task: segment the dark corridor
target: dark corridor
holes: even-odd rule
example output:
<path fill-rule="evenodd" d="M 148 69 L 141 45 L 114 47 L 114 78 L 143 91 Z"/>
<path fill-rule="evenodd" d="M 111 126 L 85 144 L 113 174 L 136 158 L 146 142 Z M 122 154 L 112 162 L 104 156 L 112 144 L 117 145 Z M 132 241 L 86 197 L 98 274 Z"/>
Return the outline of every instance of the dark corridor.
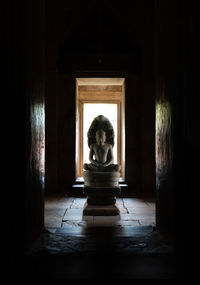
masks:
<path fill-rule="evenodd" d="M 2 188 L 3 221 L 2 228 L 2 246 L 3 274 L 8 279 L 13 278 L 20 281 L 52 279 L 106 279 L 108 275 L 112 279 L 190 279 L 198 275 L 198 265 L 195 260 L 198 255 L 199 243 L 197 231 L 199 223 L 198 216 L 198 189 L 197 185 L 199 144 L 197 137 L 199 126 L 197 95 L 199 91 L 199 32 L 198 11 L 196 2 L 159 0 L 125 1 L 118 3 L 114 1 L 60 1 L 31 0 L 29 1 L 5 1 L 2 5 L 2 58 L 3 82 L 2 86 L 3 166 L 3 181 L 7 181 Z M 125 168 L 127 188 L 126 195 L 144 196 L 153 195 L 156 200 L 156 227 L 148 236 L 140 232 L 138 241 L 137 234 L 124 241 L 106 236 L 97 233 L 79 238 L 58 236 L 58 240 L 45 231 L 44 224 L 44 198 L 50 195 L 70 195 L 75 178 L 75 77 L 126 77 L 126 119 L 126 163 Z M 39 254 L 28 256 L 28 252 L 39 239 L 46 247 L 50 242 L 73 250 L 70 254 L 51 254 L 42 250 Z M 159 254 L 148 251 L 158 245 L 155 243 L 162 240 L 176 250 Z M 80 276 L 76 275 L 76 268 L 80 269 Z M 82 250 L 73 253 L 75 247 Z M 45 146 L 45 168 L 44 165 L 44 144 Z M 148 250 L 143 252 L 146 243 Z M 94 257 L 97 262 L 91 263 Z M 105 262 L 104 254 L 108 255 Z M 100 276 L 102 269 L 105 274 Z M 110 268 L 110 263 L 116 264 Z M 89 253 L 91 248 L 94 255 Z"/>

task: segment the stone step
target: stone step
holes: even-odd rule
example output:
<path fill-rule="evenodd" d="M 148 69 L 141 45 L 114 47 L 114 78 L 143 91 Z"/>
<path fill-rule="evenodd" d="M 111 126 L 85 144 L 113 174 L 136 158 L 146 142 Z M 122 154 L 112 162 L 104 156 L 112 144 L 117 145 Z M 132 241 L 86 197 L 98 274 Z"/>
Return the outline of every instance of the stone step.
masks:
<path fill-rule="evenodd" d="M 84 228 L 78 227 L 68 227 L 58 228 L 55 232 L 55 234 L 60 234 L 68 236 L 77 236 L 84 237 L 91 236 L 106 237 L 110 236 L 125 237 L 141 237 L 146 235 L 152 232 L 154 227 L 150 226 L 137 226 L 117 227 L 98 227 L 93 226 L 91 227 Z"/>

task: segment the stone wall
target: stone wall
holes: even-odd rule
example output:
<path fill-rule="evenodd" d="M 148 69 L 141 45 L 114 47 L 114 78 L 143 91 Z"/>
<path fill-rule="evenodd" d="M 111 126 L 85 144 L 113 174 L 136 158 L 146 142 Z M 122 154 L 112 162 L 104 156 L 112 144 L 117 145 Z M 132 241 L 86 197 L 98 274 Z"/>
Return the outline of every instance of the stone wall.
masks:
<path fill-rule="evenodd" d="M 193 4 L 188 5 L 187 1 L 176 2 L 172 1 L 156 1 L 156 43 L 155 49 L 156 59 L 156 166 L 156 190 L 157 201 L 156 205 L 157 225 L 162 231 L 169 233 L 177 234 L 177 239 L 179 244 L 184 244 L 184 236 L 188 237 L 187 224 L 192 222 L 195 224 L 197 212 L 197 208 L 196 197 L 192 202 L 190 198 L 197 196 L 194 177 L 197 177 L 197 162 L 195 158 L 198 152 L 195 131 L 198 127 L 198 106 L 194 97 L 199 93 L 199 86 L 197 78 L 197 65 L 199 61 L 197 40 L 198 36 L 196 23 L 197 17 Z"/>
<path fill-rule="evenodd" d="M 5 50 L 3 51 L 2 70 L 4 70 L 4 78 L 2 86 L 3 94 L 2 114 L 4 114 L 4 118 L 2 121 L 3 129 L 2 133 L 4 137 L 2 151 L 3 178 L 2 183 L 2 209 L 3 213 L 2 226 L 4 233 L 3 253 L 6 257 L 4 264 L 8 261 L 9 267 L 14 269 L 11 263 L 19 260 L 29 245 L 41 231 L 44 225 L 44 142 L 45 135 L 44 122 L 45 118 L 44 111 L 44 97 L 45 93 L 44 68 L 44 1 L 8 1 L 4 2 L 2 15 L 4 21 L 2 37 Z"/>
<path fill-rule="evenodd" d="M 27 12 L 26 49 L 26 56 L 25 60 L 26 64 L 26 87 L 27 109 L 26 148 L 27 169 L 26 186 L 26 223 L 27 235 L 30 242 L 44 227 L 44 190 L 45 168 L 45 64 L 45 53 L 44 30 L 44 1 L 30 1 L 27 6 Z"/>

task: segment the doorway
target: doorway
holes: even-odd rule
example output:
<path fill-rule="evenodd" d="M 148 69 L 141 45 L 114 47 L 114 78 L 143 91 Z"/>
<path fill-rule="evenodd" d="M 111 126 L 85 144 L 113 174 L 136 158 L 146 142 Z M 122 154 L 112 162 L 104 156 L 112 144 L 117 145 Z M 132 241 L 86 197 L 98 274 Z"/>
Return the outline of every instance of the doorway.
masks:
<path fill-rule="evenodd" d="M 87 132 L 93 119 L 99 115 L 103 115 L 109 119 L 113 126 L 115 135 L 115 142 L 113 150 L 114 154 L 114 163 L 121 165 L 121 178 L 125 179 L 125 78 L 76 78 L 76 160 L 76 179 L 80 179 L 83 175 L 83 163 L 88 162 L 89 154 L 89 149 L 87 143 Z"/>

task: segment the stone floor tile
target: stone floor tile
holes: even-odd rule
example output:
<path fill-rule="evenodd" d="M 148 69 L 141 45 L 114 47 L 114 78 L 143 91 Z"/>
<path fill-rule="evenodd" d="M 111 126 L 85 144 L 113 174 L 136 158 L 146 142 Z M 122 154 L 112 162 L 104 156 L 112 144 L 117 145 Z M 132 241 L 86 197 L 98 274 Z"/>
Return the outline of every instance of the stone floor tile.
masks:
<path fill-rule="evenodd" d="M 145 203 L 145 200 L 140 198 L 123 198 L 123 202 L 126 204 L 136 204 L 137 202 L 137 204 L 141 203 Z"/>
<path fill-rule="evenodd" d="M 49 232 L 54 234 L 56 232 L 57 228 L 58 227 L 52 228 L 54 227 L 48 227 L 48 229 L 47 229 Z"/>
<path fill-rule="evenodd" d="M 121 214 L 127 214 L 128 213 L 127 209 L 122 206 L 121 206 L 117 204 L 117 206 L 119 209 Z"/>
<path fill-rule="evenodd" d="M 141 200 L 139 201 L 132 200 L 130 201 L 126 199 L 128 198 L 122 200 L 124 200 L 124 206 L 125 208 L 134 207 L 138 207 L 136 208 L 141 207 L 146 207 L 148 206 L 145 202 Z"/>
<path fill-rule="evenodd" d="M 150 202 L 146 201 L 146 204 L 152 208 L 155 209 L 155 202 Z"/>
<path fill-rule="evenodd" d="M 145 226 L 146 225 L 150 225 L 155 226 L 156 222 L 155 224 L 155 219 L 151 218 L 143 218 L 139 220 L 139 222 L 140 224 Z"/>
<path fill-rule="evenodd" d="M 64 209 L 69 208 L 72 203 L 75 199 L 74 197 L 70 197 L 66 196 L 62 197 L 54 197 L 54 199 L 51 195 L 51 197 L 47 197 L 45 200 L 45 209 L 57 209 L 55 208 L 59 209 L 64 208 Z"/>
<path fill-rule="evenodd" d="M 136 210 L 136 208 L 134 207 L 128 207 L 127 210 L 127 214 L 135 214 Z"/>
<path fill-rule="evenodd" d="M 147 215 L 155 215 L 155 210 L 153 208 L 147 207 L 149 208 L 145 207 L 147 208 L 128 208 L 129 213 L 131 213 L 131 211 L 134 211 L 132 212 L 136 214 Z"/>
<path fill-rule="evenodd" d="M 52 216 L 45 217 L 44 223 L 46 228 L 51 227 L 61 227 L 62 219 L 62 217 L 59 217 L 51 215 Z"/>
<path fill-rule="evenodd" d="M 121 220 L 127 221 L 130 220 L 138 220 L 138 217 L 137 219 L 135 214 L 121 214 L 120 217 L 121 215 Z"/>
<path fill-rule="evenodd" d="M 147 206 L 143 207 L 129 207 L 125 208 L 127 209 L 127 214 L 143 213 L 144 213 L 148 211 L 152 211 L 152 209 L 150 209 L 150 206 L 148 210 Z"/>
<path fill-rule="evenodd" d="M 68 227 L 72 228 L 77 227 L 87 227 L 88 225 L 88 223 L 93 223 L 93 220 L 88 221 L 88 220 L 70 220 L 66 221 L 62 223 L 62 227 Z"/>
<path fill-rule="evenodd" d="M 122 204 L 123 206 L 123 202 L 122 198 L 116 198 L 116 203 L 120 205 Z"/>
<path fill-rule="evenodd" d="M 140 225 L 139 220 L 122 220 L 118 221 L 118 226 L 124 227 L 133 226 L 139 226 Z"/>
<path fill-rule="evenodd" d="M 45 209 L 45 212 L 46 216 L 53 216 L 51 215 L 56 216 L 60 217 L 60 216 L 62 217 L 66 211 L 66 208 L 63 209 L 61 208 L 62 209 L 58 208 L 54 209 L 48 208 L 49 209 Z"/>
<path fill-rule="evenodd" d="M 134 203 L 136 204 L 133 203 L 129 204 L 128 205 L 126 204 L 123 206 L 128 209 L 131 208 L 137 208 L 137 209 L 141 208 L 142 209 L 151 208 L 151 207 L 144 203 L 137 203 L 139 204 Z"/>
<path fill-rule="evenodd" d="M 68 209 L 65 214 L 63 218 L 63 221 L 70 220 L 82 220 L 83 209 L 79 209 L 75 208 L 74 209 L 70 208 L 72 209 Z"/>
<path fill-rule="evenodd" d="M 63 196 L 65 197 L 57 197 L 56 196 L 54 200 L 53 197 L 46 199 L 45 206 L 45 227 L 55 233 L 55 228 L 64 227 L 76 228 L 80 227 L 80 228 L 109 226 L 112 227 L 126 227 L 142 225 L 155 225 L 155 203 L 151 200 L 145 200 L 137 198 L 117 198 L 117 205 L 120 210 L 120 217 L 116 222 L 116 217 L 104 217 L 99 216 L 93 217 L 94 216 L 83 217 L 83 207 L 86 201 L 86 198 L 77 198 L 69 197 Z"/>
<path fill-rule="evenodd" d="M 75 208 L 82 209 L 83 208 L 85 203 L 86 203 L 86 198 L 76 198 L 71 205 L 70 209 L 71 207 L 71 209 Z"/>

